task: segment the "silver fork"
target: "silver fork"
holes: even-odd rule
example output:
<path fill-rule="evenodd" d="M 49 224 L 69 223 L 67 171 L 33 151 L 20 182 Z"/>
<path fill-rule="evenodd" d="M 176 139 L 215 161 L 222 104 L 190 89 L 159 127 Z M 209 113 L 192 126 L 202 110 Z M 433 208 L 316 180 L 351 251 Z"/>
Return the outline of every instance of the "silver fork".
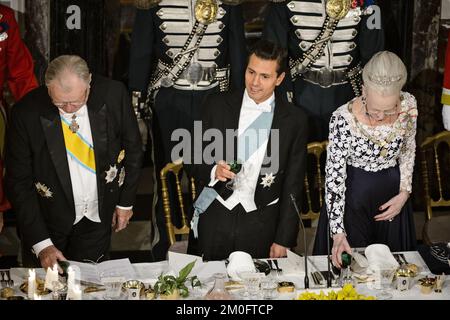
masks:
<path fill-rule="evenodd" d="M 273 261 L 269 259 L 267 259 L 267 264 L 268 262 L 271 271 L 275 271 L 277 269 L 274 268 Z"/>
<path fill-rule="evenodd" d="M 311 275 L 311 276 L 315 284 L 315 285 L 319 285 L 318 279 L 317 278 L 315 272 L 313 272 L 309 274 Z"/>
<path fill-rule="evenodd" d="M 400 256 L 404 263 L 404 264 L 408 264 L 408 263 L 403 253 L 402 253 L 398 256 Z"/>
<path fill-rule="evenodd" d="M 7 280 L 6 278 L 5 282 L 6 280 L 6 284 L 8 287 L 12 287 L 14 286 L 14 282 L 11 277 L 10 270 L 6 270 L 5 272 Z"/>
<path fill-rule="evenodd" d="M 277 274 L 281 274 L 282 273 L 282 269 L 280 267 L 279 269 L 278 262 L 277 260 L 273 260 L 273 262 L 275 265 L 277 272 Z"/>
<path fill-rule="evenodd" d="M 2 288 L 3 287 L 7 285 L 5 278 L 5 271 L 1 270 L 0 271 L 1 278 L 0 283 Z"/>

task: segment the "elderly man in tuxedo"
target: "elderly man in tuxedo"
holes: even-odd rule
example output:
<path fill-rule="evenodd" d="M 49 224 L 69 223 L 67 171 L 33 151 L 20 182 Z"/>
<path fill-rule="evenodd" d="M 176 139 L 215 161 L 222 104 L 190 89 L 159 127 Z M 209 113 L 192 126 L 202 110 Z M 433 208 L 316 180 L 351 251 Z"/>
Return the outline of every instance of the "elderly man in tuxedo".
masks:
<path fill-rule="evenodd" d="M 108 258 L 112 226 L 117 231 L 124 229 L 132 215 L 142 158 L 140 134 L 127 90 L 121 83 L 98 76 L 92 76 L 85 61 L 77 56 L 64 55 L 53 60 L 49 65 L 45 75 L 45 85 L 32 91 L 13 107 L 8 135 L 6 162 L 6 177 L 8 196 L 17 215 L 19 231 L 22 241 L 23 262 L 25 266 L 36 266 L 49 267 L 61 260 L 96 260 Z"/>
<path fill-rule="evenodd" d="M 225 138 L 228 130 L 235 130 L 237 143 L 232 148 L 229 144 L 234 142 L 226 139 L 222 150 L 216 149 L 215 162 L 211 164 L 203 157 L 202 164 L 191 164 L 187 166 L 189 173 L 194 176 L 201 192 L 194 205 L 194 215 L 192 224 L 193 236 L 198 236 L 199 253 L 207 260 L 217 260 L 227 258 L 230 253 L 237 250 L 249 252 L 254 258 L 281 257 L 286 255 L 286 249 L 296 246 L 298 230 L 298 218 L 289 194 L 297 196 L 301 194 L 305 172 L 307 129 L 306 115 L 301 109 L 289 103 L 274 90 L 283 82 L 286 55 L 285 50 L 270 41 L 263 40 L 257 43 L 251 52 L 245 74 L 245 89 L 229 93 L 212 95 L 205 99 L 202 125 L 204 130 L 214 129 L 220 131 Z M 241 162 L 242 167 L 237 176 L 229 165 L 231 161 Z M 208 147 L 198 148 L 205 156 Z M 230 149 L 235 151 L 233 155 L 227 154 Z M 234 186 L 229 181 L 233 179 L 237 182 Z M 200 158 L 195 154 L 193 159 Z M 189 252 L 192 247 L 190 242 Z"/>

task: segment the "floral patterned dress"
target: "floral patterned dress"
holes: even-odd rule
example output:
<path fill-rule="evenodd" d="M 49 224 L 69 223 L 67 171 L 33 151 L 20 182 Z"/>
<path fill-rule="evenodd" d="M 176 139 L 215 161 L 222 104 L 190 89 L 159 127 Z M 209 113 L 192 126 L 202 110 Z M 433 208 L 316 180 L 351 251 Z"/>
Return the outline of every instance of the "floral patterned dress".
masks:
<path fill-rule="evenodd" d="M 384 221 L 376 222 L 373 217 L 381 213 L 379 207 L 403 190 L 411 193 L 411 188 L 416 146 L 415 139 L 417 119 L 417 107 L 415 98 L 409 93 L 401 92 L 400 99 L 400 109 L 398 117 L 393 124 L 374 126 L 366 125 L 358 121 L 352 112 L 352 101 L 338 108 L 333 114 L 330 121 L 329 143 L 327 153 L 325 192 L 326 205 L 322 210 L 317 233 L 314 254 L 325 254 L 328 226 L 330 235 L 345 233 L 351 247 L 364 247 L 372 243 L 385 243 L 393 250 L 411 250 L 415 248 L 416 242 L 414 225 L 410 202 L 406 203 L 401 212 L 393 221 Z"/>

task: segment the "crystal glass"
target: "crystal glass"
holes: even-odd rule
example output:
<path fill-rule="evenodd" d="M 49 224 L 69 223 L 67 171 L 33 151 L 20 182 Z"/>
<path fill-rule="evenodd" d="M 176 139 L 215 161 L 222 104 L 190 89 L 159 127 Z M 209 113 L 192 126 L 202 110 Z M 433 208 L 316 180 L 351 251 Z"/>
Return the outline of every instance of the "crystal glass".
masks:
<path fill-rule="evenodd" d="M 396 268 L 384 268 L 379 270 L 378 275 L 379 273 L 378 282 L 376 288 L 377 289 L 382 290 L 375 296 L 379 300 L 387 300 L 392 299 L 393 296 L 391 292 L 391 287 L 396 270 Z"/>
<path fill-rule="evenodd" d="M 232 297 L 225 288 L 225 283 L 226 275 L 222 273 L 218 273 L 214 274 L 214 284 L 212 288 L 205 296 L 205 300 L 232 300 Z"/>
<path fill-rule="evenodd" d="M 229 162 L 230 169 L 234 174 L 235 172 L 235 178 L 230 180 L 226 183 L 226 188 L 230 190 L 238 190 L 240 187 L 242 183 L 246 178 L 245 176 L 249 169 L 250 164 L 246 164 L 246 168 L 242 165 L 240 161 L 238 160 L 239 161 L 234 161 L 230 163 Z"/>
<path fill-rule="evenodd" d="M 53 281 L 52 284 L 53 289 L 52 292 L 52 300 L 66 300 L 67 296 L 67 289 L 68 291 L 67 285 L 58 281 Z"/>
<path fill-rule="evenodd" d="M 254 272 L 244 271 L 242 272 L 238 272 L 238 275 L 242 280 L 245 287 L 245 291 L 243 294 L 244 297 L 248 297 L 250 299 L 256 299 L 260 298 L 260 284 L 262 276 L 262 274 L 260 273 Z"/>
<path fill-rule="evenodd" d="M 274 299 L 278 296 L 277 289 L 278 284 L 277 283 L 274 278 L 269 277 L 262 280 L 260 285 L 263 299 L 269 300 Z"/>
<path fill-rule="evenodd" d="M 100 278 L 102 283 L 105 287 L 104 299 L 109 300 L 116 300 L 120 298 L 122 288 L 122 284 L 123 284 L 125 280 L 123 277 L 116 273 L 112 272 L 105 272 L 100 275 Z"/>

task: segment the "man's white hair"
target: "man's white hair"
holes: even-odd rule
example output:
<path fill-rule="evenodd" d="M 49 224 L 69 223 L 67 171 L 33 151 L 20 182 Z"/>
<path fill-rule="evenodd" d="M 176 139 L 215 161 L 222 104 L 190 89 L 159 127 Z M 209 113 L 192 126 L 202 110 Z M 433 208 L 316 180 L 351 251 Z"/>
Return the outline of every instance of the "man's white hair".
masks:
<path fill-rule="evenodd" d="M 89 86 L 91 79 L 91 75 L 87 64 L 85 60 L 80 57 L 76 55 L 61 55 L 50 62 L 46 71 L 45 76 L 45 83 L 47 87 L 56 81 L 61 88 L 65 91 L 70 91 L 71 89 L 63 79 L 65 74 L 70 73 L 75 75 L 82 80 Z"/>

